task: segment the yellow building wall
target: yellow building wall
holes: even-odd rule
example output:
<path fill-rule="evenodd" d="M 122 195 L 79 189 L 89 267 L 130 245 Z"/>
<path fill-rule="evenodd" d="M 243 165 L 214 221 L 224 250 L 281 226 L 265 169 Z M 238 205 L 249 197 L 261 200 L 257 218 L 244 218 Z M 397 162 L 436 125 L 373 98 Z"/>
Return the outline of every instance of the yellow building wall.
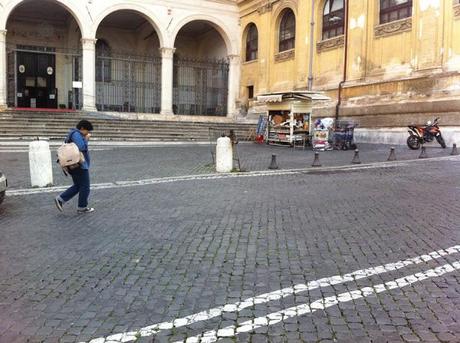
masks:
<path fill-rule="evenodd" d="M 439 103 L 450 125 L 460 125 L 459 103 L 460 99 L 460 40 L 457 35 L 460 30 L 460 5 L 453 0 L 413 1 L 412 17 L 386 24 L 379 25 L 379 1 L 354 0 L 349 2 L 348 24 L 347 67 L 346 80 L 342 94 L 341 115 L 372 125 L 371 115 L 382 116 L 373 121 L 379 126 L 391 126 L 395 119 L 389 113 L 403 113 L 400 107 L 401 103 L 413 102 L 414 106 L 406 112 L 410 117 L 415 110 L 423 117 L 431 117 L 436 108 L 433 104 Z M 316 1 L 314 17 L 314 42 L 310 42 L 311 0 L 239 0 L 241 22 L 242 56 L 244 61 L 246 40 L 245 30 L 250 22 L 257 26 L 259 37 L 258 61 L 243 62 L 241 77 L 241 101 L 249 103 L 249 107 L 258 105 L 256 101 L 247 101 L 247 86 L 253 85 L 255 95 L 279 91 L 306 90 L 309 70 L 310 44 L 313 44 L 313 89 L 323 91 L 332 98 L 331 102 L 316 106 L 315 116 L 334 115 L 339 85 L 343 78 L 344 70 L 344 36 L 322 41 L 322 13 L 325 1 Z M 296 15 L 296 45 L 291 57 L 280 61 L 277 57 L 279 18 L 283 8 L 291 8 Z M 394 107 L 380 110 L 376 106 Z"/>

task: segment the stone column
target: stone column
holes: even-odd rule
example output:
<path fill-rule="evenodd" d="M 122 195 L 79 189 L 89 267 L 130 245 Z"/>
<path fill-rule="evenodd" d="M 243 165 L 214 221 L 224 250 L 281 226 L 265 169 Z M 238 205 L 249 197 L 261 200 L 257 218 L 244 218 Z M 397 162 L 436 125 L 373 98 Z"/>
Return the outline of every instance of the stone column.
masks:
<path fill-rule="evenodd" d="M 83 66 L 83 111 L 97 111 L 96 106 L 96 88 L 95 75 L 96 53 L 95 48 L 97 39 L 87 38 L 81 38 L 83 54 L 82 62 Z"/>
<path fill-rule="evenodd" d="M 237 112 L 236 105 L 236 101 L 238 97 L 240 73 L 240 55 L 228 55 L 229 63 L 228 88 L 227 117 L 232 118 L 236 117 Z"/>
<path fill-rule="evenodd" d="M 161 89 L 161 114 L 168 115 L 173 115 L 173 60 L 175 48 L 170 48 L 164 47 L 160 48 L 162 59 Z"/>
<path fill-rule="evenodd" d="M 7 107 L 7 77 L 6 46 L 6 36 L 7 30 L 0 30 L 0 109 L 3 109 Z"/>

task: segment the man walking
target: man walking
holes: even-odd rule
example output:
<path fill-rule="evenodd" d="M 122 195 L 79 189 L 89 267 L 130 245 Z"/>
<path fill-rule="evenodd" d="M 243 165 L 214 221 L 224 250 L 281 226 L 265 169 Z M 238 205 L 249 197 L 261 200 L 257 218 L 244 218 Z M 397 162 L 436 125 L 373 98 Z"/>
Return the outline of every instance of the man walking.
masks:
<path fill-rule="evenodd" d="M 55 204 L 59 211 L 63 212 L 63 205 L 71 199 L 77 194 L 79 194 L 78 201 L 78 206 L 77 213 L 89 213 L 94 211 L 94 208 L 88 207 L 88 200 L 90 192 L 90 181 L 89 174 L 90 158 L 88 148 L 88 142 L 91 136 L 91 132 L 93 128 L 92 124 L 86 120 L 81 120 L 76 127 L 71 129 L 67 137 L 66 142 L 70 143 L 71 142 L 75 143 L 84 157 L 84 161 L 76 168 L 69 171 L 73 181 L 73 185 L 64 192 L 55 198 Z"/>

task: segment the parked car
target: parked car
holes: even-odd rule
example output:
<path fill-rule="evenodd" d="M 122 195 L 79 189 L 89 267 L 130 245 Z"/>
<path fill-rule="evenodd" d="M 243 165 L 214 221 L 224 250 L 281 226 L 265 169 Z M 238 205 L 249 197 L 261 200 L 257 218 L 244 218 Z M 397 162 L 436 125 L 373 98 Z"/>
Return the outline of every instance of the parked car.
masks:
<path fill-rule="evenodd" d="M 4 199 L 7 187 L 7 179 L 5 175 L 0 171 L 0 203 L 2 203 L 3 199 Z"/>

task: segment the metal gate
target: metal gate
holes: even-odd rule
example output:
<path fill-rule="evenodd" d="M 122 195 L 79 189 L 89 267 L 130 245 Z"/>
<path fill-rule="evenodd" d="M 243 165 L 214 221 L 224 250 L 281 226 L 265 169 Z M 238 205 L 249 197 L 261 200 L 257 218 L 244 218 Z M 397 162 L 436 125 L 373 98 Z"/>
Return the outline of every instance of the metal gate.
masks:
<path fill-rule="evenodd" d="M 228 82 L 228 78 L 229 64 L 227 60 L 204 60 L 190 59 L 175 57 L 174 61 L 173 92 L 173 110 L 175 114 L 186 115 L 196 115 L 225 116 L 227 112 Z"/>
<path fill-rule="evenodd" d="M 161 58 L 154 56 L 139 56 L 135 57 L 125 56 L 96 56 L 96 106 L 99 111 L 130 112 L 145 113 L 160 113 L 161 99 Z"/>
<path fill-rule="evenodd" d="M 82 91 L 81 87 L 82 75 L 81 51 L 77 50 L 61 49 L 57 49 L 49 47 L 35 46 L 10 45 L 7 49 L 7 102 L 9 107 L 19 107 L 18 99 L 25 95 L 23 89 L 18 89 L 18 74 L 24 72 L 24 66 L 21 67 L 18 63 L 18 54 L 24 54 L 51 55 L 60 60 L 59 64 L 54 67 L 55 70 L 49 69 L 48 73 L 52 73 L 56 75 L 56 83 L 60 85 L 61 89 L 55 88 L 54 97 L 59 108 L 82 109 Z M 49 98 L 53 99 L 53 94 L 49 94 Z M 56 98 L 60 92 L 59 99 Z"/>

